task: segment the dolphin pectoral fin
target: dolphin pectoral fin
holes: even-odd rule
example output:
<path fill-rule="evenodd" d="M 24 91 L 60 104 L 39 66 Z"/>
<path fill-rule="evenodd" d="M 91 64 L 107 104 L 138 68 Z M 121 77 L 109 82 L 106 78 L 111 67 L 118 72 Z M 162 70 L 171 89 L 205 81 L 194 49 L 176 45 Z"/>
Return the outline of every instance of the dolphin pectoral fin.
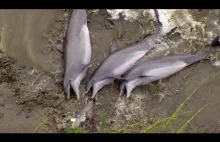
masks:
<path fill-rule="evenodd" d="M 123 78 L 124 77 L 119 76 L 115 76 L 114 78 L 120 80 L 125 80 L 123 81 L 127 80 Z"/>
<path fill-rule="evenodd" d="M 111 47 L 111 53 L 119 49 L 117 42 L 114 40 L 113 42 L 112 40 Z"/>
<path fill-rule="evenodd" d="M 57 44 L 56 49 L 61 52 L 64 52 L 63 45 L 63 43 L 59 43 L 61 44 Z"/>
<path fill-rule="evenodd" d="M 142 75 L 138 77 L 140 78 L 151 77 L 156 77 L 154 76 L 148 76 Z"/>
<path fill-rule="evenodd" d="M 84 66 L 83 70 L 86 68 L 88 68 L 92 66 L 94 64 L 95 60 L 99 59 L 97 58 L 94 59 Z"/>

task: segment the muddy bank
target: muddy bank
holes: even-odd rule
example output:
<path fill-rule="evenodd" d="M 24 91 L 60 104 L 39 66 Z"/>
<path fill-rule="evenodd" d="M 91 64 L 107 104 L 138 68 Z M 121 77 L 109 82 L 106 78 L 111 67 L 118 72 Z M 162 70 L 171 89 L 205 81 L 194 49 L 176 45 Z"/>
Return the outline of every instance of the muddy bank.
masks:
<path fill-rule="evenodd" d="M 62 41 L 68 21 L 69 10 L 0 10 L 0 17 L 1 21 L 0 26 L 1 39 L 0 66 L 0 132 L 67 132 L 63 128 L 65 119 L 79 112 L 86 104 L 91 94 L 82 97 L 78 102 L 75 95 L 71 96 L 70 100 L 67 100 L 62 88 L 63 70 L 63 58 L 62 53 L 58 52 L 55 47 L 57 43 Z M 195 116 L 191 123 L 185 130 L 185 132 L 219 132 L 219 124 L 220 118 L 219 109 L 219 75 L 217 74 L 220 68 L 212 66 L 208 59 L 195 64 L 166 79 L 144 86 L 136 88 L 132 93 L 131 98 L 127 99 L 125 96 L 119 97 L 118 86 L 118 81 L 113 85 L 106 86 L 98 93 L 98 102 L 92 111 L 86 116 L 86 120 L 81 126 L 82 132 L 142 132 L 158 120 L 171 116 L 185 99 L 189 96 L 192 91 L 201 86 L 186 103 L 180 113 L 189 112 L 181 115 L 164 130 L 160 129 L 154 131 L 159 132 L 177 132 L 181 126 L 201 108 L 209 103 L 213 104 L 208 106 Z M 92 58 L 98 57 L 97 61 L 92 68 L 90 68 L 86 77 L 79 88 L 83 89 L 88 78 L 101 62 L 109 55 L 111 42 L 116 40 L 121 49 L 139 41 L 150 34 L 154 33 L 156 23 L 150 14 L 145 14 L 140 10 L 137 12 L 142 13 L 132 21 L 122 17 L 117 19 L 112 19 L 112 15 L 105 10 L 100 10 L 97 12 L 88 11 L 88 25 L 90 32 L 92 47 Z M 200 11 L 194 10 L 182 11 L 180 10 L 173 14 L 177 24 L 187 14 L 191 15 L 191 19 L 185 24 L 179 25 L 179 29 L 174 33 L 169 35 L 165 35 L 162 39 L 158 39 L 159 44 L 155 51 L 146 56 L 142 61 L 157 56 L 185 53 L 193 53 L 204 47 L 214 37 L 219 34 L 219 27 L 218 20 L 219 10 L 204 10 Z M 217 75 L 214 79 L 208 81 L 202 85 L 202 82 L 208 80 L 210 75 Z M 188 30 L 192 26 L 189 22 L 198 24 L 192 30 Z"/>

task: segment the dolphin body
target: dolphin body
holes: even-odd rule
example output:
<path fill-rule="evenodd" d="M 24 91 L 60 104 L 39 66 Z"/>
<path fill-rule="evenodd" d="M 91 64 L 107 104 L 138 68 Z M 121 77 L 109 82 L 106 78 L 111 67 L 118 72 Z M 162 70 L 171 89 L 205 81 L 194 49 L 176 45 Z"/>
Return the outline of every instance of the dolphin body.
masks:
<path fill-rule="evenodd" d="M 57 49 L 62 52 L 64 51 L 64 61 L 65 61 L 64 65 L 65 69 L 63 85 L 65 93 L 67 94 L 67 97 L 69 100 L 70 96 L 70 92 L 71 88 L 73 89 L 76 95 L 78 100 L 79 100 L 80 96 L 79 86 L 86 73 L 89 66 L 91 62 L 90 63 L 91 57 L 91 46 L 89 32 L 87 25 L 87 15 L 86 10 L 81 9 L 77 9 L 72 11 L 67 29 L 66 35 L 64 41 L 64 43 L 57 46 Z"/>
<path fill-rule="evenodd" d="M 198 53 L 190 55 L 178 55 L 163 57 L 158 59 L 145 62 L 137 65 L 132 68 L 124 77 L 124 82 L 123 80 L 120 86 L 120 94 L 121 96 L 123 92 L 125 88 L 127 93 L 127 98 L 129 98 L 132 90 L 136 87 L 148 84 L 154 81 L 162 79 L 171 75 L 181 70 L 187 66 L 188 66 L 201 60 L 210 51 L 210 47 L 206 47 L 205 49 L 199 51 Z M 214 44 L 212 45 L 217 45 L 216 41 L 212 43 Z"/>
<path fill-rule="evenodd" d="M 113 83 L 115 79 L 122 79 L 122 77 L 121 76 L 134 66 L 136 62 L 152 49 L 153 49 L 155 45 L 155 41 L 162 35 L 161 33 L 161 29 L 162 25 L 159 21 L 158 15 L 157 11 L 155 11 L 157 18 L 158 25 L 157 28 L 156 33 L 150 36 L 137 43 L 126 48 L 124 48 L 116 50 L 117 46 L 117 45 L 114 41 L 111 48 L 112 49 L 112 53 L 104 60 L 98 68 L 93 74 L 90 78 L 88 82 L 87 83 L 86 90 L 87 94 L 92 87 L 93 89 L 92 98 L 94 98 L 97 93 L 100 89 L 106 85 L 111 84 Z"/>

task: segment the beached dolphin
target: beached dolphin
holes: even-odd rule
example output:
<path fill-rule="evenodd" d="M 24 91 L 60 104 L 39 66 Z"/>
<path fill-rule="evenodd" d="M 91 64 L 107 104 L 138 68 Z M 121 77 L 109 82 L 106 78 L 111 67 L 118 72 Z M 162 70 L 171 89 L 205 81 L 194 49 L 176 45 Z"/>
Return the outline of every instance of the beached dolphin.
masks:
<path fill-rule="evenodd" d="M 135 87 L 145 85 L 150 83 L 154 81 L 162 79 L 176 73 L 177 72 L 188 66 L 201 60 L 205 56 L 209 53 L 210 49 L 210 46 L 205 47 L 207 48 L 201 50 L 197 53 L 192 55 L 178 55 L 163 57 L 157 58 L 157 59 L 138 64 L 131 69 L 124 77 L 124 82 L 123 80 L 120 86 L 120 96 L 123 92 L 125 88 L 127 93 L 127 98 L 130 96 L 131 92 Z M 211 45 L 215 46 L 219 43 L 215 42 Z"/>
<path fill-rule="evenodd" d="M 70 92 L 71 88 L 73 89 L 79 101 L 80 95 L 79 87 L 81 82 L 84 77 L 91 62 L 90 63 L 91 57 L 91 46 L 89 32 L 87 25 L 87 15 L 86 10 L 77 9 L 72 11 L 67 29 L 66 35 L 63 44 L 57 47 L 60 51 L 64 51 L 65 64 L 63 65 L 65 66 L 64 75 L 63 87 L 68 99 L 70 98 Z"/>
<path fill-rule="evenodd" d="M 157 10 L 155 10 L 155 13 L 157 17 L 158 23 L 157 29 L 155 34 L 153 34 L 150 36 L 137 43 L 126 48 L 123 48 L 119 50 L 115 50 L 117 47 L 117 45 L 114 41 L 111 48 L 112 49 L 112 53 L 107 57 L 93 74 L 87 83 L 86 89 L 87 91 L 85 92 L 89 92 L 90 89 L 93 88 L 93 91 L 92 98 L 94 98 L 96 94 L 100 89 L 106 85 L 111 84 L 116 79 L 122 79 L 122 75 L 134 66 L 137 61 L 143 57 L 147 53 L 155 46 L 155 42 L 161 35 L 162 37 L 161 30 L 162 25 L 159 21 Z"/>

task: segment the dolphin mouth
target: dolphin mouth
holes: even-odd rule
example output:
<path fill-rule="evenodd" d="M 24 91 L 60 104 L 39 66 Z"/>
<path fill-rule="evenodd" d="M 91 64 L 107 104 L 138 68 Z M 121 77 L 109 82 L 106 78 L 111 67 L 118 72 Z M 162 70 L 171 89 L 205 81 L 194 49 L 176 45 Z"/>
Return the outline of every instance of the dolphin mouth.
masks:
<path fill-rule="evenodd" d="M 77 97 L 77 100 L 81 99 L 80 98 L 79 84 L 79 83 L 75 81 L 71 81 L 70 86 L 71 84 L 71 87 L 75 93 Z"/>
<path fill-rule="evenodd" d="M 70 93 L 71 88 L 70 84 L 71 80 L 69 80 L 69 82 L 65 85 L 64 83 L 63 87 L 64 85 L 64 91 L 67 95 L 67 99 L 71 98 L 70 97 L 71 91 Z"/>
<path fill-rule="evenodd" d="M 68 84 L 64 86 L 64 90 L 67 95 L 67 99 L 70 99 L 71 92 L 74 91 L 75 95 L 76 94 L 78 101 L 80 98 L 79 83 L 75 81 L 71 80 L 68 81 L 70 82 L 66 83 Z"/>

